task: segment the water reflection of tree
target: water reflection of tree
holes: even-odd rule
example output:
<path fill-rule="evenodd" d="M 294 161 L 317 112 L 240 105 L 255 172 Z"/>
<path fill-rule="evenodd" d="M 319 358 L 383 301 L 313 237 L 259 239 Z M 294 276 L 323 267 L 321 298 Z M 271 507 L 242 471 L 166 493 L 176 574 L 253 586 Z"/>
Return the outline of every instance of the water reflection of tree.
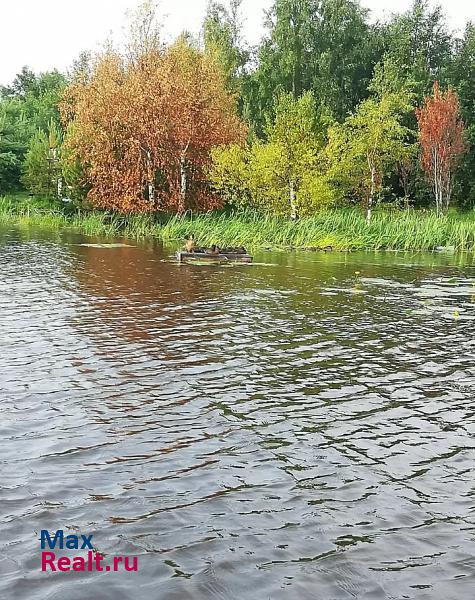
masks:
<path fill-rule="evenodd" d="M 73 274 L 79 285 L 80 292 L 86 302 L 83 312 L 78 319 L 78 326 L 86 317 L 89 334 L 96 335 L 113 330 L 115 335 L 131 342 L 147 341 L 151 339 L 158 340 L 160 332 L 171 332 L 179 328 L 181 323 L 188 319 L 190 311 L 194 305 L 214 297 L 218 289 L 210 277 L 204 277 L 191 268 L 177 265 L 167 253 L 156 254 L 151 247 L 96 248 L 77 246 L 75 252 L 78 259 L 78 268 L 74 270 Z"/>
<path fill-rule="evenodd" d="M 333 284 L 332 275 L 350 276 L 353 267 L 344 265 L 347 256 L 332 257 L 308 255 L 309 261 L 288 253 L 275 253 L 256 258 L 264 265 L 225 267 L 203 267 L 179 265 L 153 242 L 148 245 L 131 248 L 97 248 L 73 246 L 78 259 L 77 266 L 73 273 L 84 301 L 81 309 L 74 318 L 75 326 L 89 336 L 93 336 L 97 349 L 122 354 L 126 350 L 119 342 L 111 343 L 111 336 L 122 340 L 134 354 L 140 349 L 149 357 L 169 361 L 188 359 L 193 364 L 204 362 L 220 364 L 229 360 L 259 360 L 259 355 L 267 348 L 292 348 L 296 343 L 292 329 L 295 325 L 301 332 L 315 327 L 315 318 L 328 320 L 345 308 L 331 296 L 318 293 L 321 287 Z M 344 303 L 360 301 L 349 297 Z"/>
<path fill-rule="evenodd" d="M 251 344 L 270 337 L 275 344 L 280 328 L 284 342 L 289 336 L 285 321 L 296 321 L 304 329 L 346 314 L 354 314 L 361 310 L 371 310 L 370 300 L 359 294 L 351 294 L 352 288 L 365 287 L 363 283 L 356 286 L 355 271 L 359 271 L 361 278 L 385 278 L 390 268 L 391 277 L 402 282 L 413 282 L 425 276 L 428 267 L 445 272 L 445 267 L 453 268 L 454 261 L 440 255 L 408 256 L 393 253 L 368 255 L 321 253 L 266 253 L 256 256 L 257 262 L 269 263 L 261 265 L 229 267 L 178 265 L 169 251 L 163 251 L 157 242 L 151 241 L 132 248 L 97 248 L 73 246 L 78 262 L 73 272 L 84 302 L 75 320 L 78 328 L 100 340 L 114 335 L 129 343 L 146 344 L 147 352 L 165 357 L 176 357 L 178 350 L 187 354 L 201 351 L 206 355 L 212 344 L 224 354 L 234 345 L 242 349 L 243 336 Z"/>

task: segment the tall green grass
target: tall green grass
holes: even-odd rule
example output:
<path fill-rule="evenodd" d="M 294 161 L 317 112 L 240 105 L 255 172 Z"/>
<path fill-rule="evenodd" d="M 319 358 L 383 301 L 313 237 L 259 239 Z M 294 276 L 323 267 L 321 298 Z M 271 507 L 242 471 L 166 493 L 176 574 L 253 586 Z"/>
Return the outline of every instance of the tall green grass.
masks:
<path fill-rule="evenodd" d="M 174 217 L 161 227 L 160 236 L 166 240 L 182 239 L 193 232 L 200 244 L 246 245 L 253 247 L 302 248 L 331 248 L 338 250 L 375 249 L 410 250 L 433 250 L 438 247 L 452 246 L 460 250 L 475 250 L 475 213 L 453 213 L 439 218 L 432 212 L 413 211 L 403 212 L 376 212 L 369 226 L 360 210 L 335 210 L 323 212 L 312 218 L 302 219 L 294 223 L 284 219 L 263 216 L 251 213 L 243 213 L 231 215 L 200 215 L 193 217 Z"/>
<path fill-rule="evenodd" d="M 246 246 L 252 248 L 290 248 L 301 249 L 330 247 L 337 250 L 374 249 L 409 250 L 433 250 L 438 247 L 453 247 L 457 250 L 475 251 L 475 212 L 458 213 L 454 211 L 442 217 L 437 217 L 434 212 L 413 210 L 403 211 L 376 211 L 371 223 L 367 224 L 363 214 L 358 210 L 333 210 L 320 213 L 314 217 L 292 222 L 282 218 L 261 215 L 250 211 L 231 214 L 215 213 L 179 216 L 149 215 L 126 215 L 96 211 L 68 210 L 61 206 L 22 197 L 0 198 L 0 222 L 28 227 L 69 228 L 91 235 L 115 236 L 119 235 L 131 238 L 155 237 L 167 242 L 182 242 L 189 234 L 194 234 L 199 245 Z"/>

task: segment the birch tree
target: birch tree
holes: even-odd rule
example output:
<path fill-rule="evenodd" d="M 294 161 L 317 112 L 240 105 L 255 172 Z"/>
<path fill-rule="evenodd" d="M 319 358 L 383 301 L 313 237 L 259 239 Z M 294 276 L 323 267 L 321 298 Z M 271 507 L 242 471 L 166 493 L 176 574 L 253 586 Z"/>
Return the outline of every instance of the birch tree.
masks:
<path fill-rule="evenodd" d="M 423 107 L 416 111 L 419 127 L 419 140 L 421 148 L 421 165 L 433 189 L 435 198 L 436 208 L 438 214 L 448 210 L 452 196 L 455 171 L 466 149 L 464 141 L 464 131 L 465 127 L 460 115 L 460 108 L 457 96 L 453 89 L 449 87 L 446 92 L 441 91 L 437 81 L 433 88 L 433 95 L 425 98 Z"/>
<path fill-rule="evenodd" d="M 226 89 L 224 72 L 210 57 L 182 38 L 167 49 L 151 48 L 129 60 L 116 52 L 110 51 L 98 59 L 89 80 L 77 81 L 70 86 L 63 105 L 63 118 L 68 127 L 66 142 L 67 155 L 71 161 L 80 160 L 90 187 L 88 198 L 95 206 L 129 212 L 164 210 L 182 213 L 188 209 L 207 210 L 219 206 L 222 200 L 211 192 L 206 175 L 213 146 L 243 141 L 247 129 L 237 116 L 235 96 Z"/>
<path fill-rule="evenodd" d="M 362 102 L 357 109 L 343 124 L 332 127 L 329 134 L 329 144 L 326 150 L 327 159 L 330 163 L 329 176 L 335 186 L 361 199 L 366 207 L 366 219 L 370 222 L 376 197 L 382 191 L 384 176 L 396 168 L 397 164 L 410 153 L 409 131 L 403 124 L 403 117 L 408 108 L 406 100 L 401 93 L 388 93 L 379 98 L 371 98 Z"/>

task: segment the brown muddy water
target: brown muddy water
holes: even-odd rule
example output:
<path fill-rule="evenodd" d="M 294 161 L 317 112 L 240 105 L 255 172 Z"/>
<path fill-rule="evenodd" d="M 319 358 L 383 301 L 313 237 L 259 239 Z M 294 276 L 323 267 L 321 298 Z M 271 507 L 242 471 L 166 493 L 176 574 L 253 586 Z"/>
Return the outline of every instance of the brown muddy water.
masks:
<path fill-rule="evenodd" d="M 472 600 L 475 594 L 475 262 L 471 256 L 387 253 L 319 254 L 257 253 L 255 266 L 178 266 L 156 242 L 142 242 L 133 247 L 100 248 L 80 244 L 103 241 L 73 234 L 5 228 L 0 231 L 0 598 L 5 600 L 160 599 L 318 600 L 383 599 Z M 93 535 L 94 547 L 107 556 L 138 556 L 139 572 L 41 572 L 40 530 Z"/>

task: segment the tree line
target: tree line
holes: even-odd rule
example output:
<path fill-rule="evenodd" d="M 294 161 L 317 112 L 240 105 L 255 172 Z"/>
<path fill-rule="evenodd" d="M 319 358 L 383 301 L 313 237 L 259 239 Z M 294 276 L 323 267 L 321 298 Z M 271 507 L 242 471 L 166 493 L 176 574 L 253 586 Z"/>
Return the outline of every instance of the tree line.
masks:
<path fill-rule="evenodd" d="M 76 201 L 123 212 L 209 210 L 225 205 L 253 208 L 261 212 L 295 218 L 311 215 L 324 208 L 362 204 L 369 219 L 376 203 L 408 207 L 434 206 L 440 214 L 453 205 L 471 209 L 475 201 L 475 25 L 468 23 L 461 37 L 450 31 L 441 8 L 431 8 L 426 0 L 415 0 L 409 10 L 384 22 L 370 22 L 368 11 L 355 0 L 275 0 L 266 17 L 266 34 L 256 48 L 248 48 L 242 39 L 241 0 L 232 0 L 226 5 L 210 1 L 200 37 L 184 33 L 170 45 L 163 43 L 155 5 L 149 0 L 139 7 L 132 22 L 128 42 L 121 50 L 108 45 L 97 57 L 83 53 L 67 73 L 52 72 L 36 75 L 25 67 L 10 86 L 0 88 L 0 194 L 24 188 L 41 197 L 69 197 Z"/>

